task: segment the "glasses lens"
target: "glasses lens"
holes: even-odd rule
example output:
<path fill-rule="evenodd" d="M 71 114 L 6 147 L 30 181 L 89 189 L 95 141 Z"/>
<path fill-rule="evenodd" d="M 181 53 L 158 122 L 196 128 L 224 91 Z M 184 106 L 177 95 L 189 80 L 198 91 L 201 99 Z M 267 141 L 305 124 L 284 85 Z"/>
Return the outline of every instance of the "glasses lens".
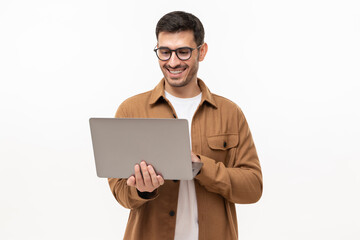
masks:
<path fill-rule="evenodd" d="M 176 53 L 179 58 L 179 59 L 184 60 L 186 60 L 190 58 L 191 56 L 191 49 L 189 48 L 180 48 L 176 50 Z"/>
<path fill-rule="evenodd" d="M 170 58 L 171 54 L 171 53 L 170 49 L 166 48 L 159 48 L 161 49 L 157 49 L 157 53 L 158 57 L 162 60 L 168 60 Z"/>

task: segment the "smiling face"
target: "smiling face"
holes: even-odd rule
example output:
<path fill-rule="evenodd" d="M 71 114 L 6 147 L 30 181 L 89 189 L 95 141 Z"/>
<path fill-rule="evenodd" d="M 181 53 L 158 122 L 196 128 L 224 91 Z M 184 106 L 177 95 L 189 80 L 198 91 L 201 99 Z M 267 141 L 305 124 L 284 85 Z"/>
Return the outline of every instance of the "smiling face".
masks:
<path fill-rule="evenodd" d="M 172 50 L 183 47 L 188 47 L 196 49 L 192 53 L 191 58 L 185 61 L 181 60 L 176 56 L 175 52 L 172 52 L 171 58 L 167 61 L 163 61 L 159 60 L 159 64 L 162 71 L 166 81 L 165 86 L 165 90 L 168 83 L 168 87 L 179 88 L 187 86 L 192 83 L 197 85 L 197 73 L 200 61 L 204 59 L 206 53 L 207 47 L 206 43 L 200 48 L 196 50 L 197 46 L 194 40 L 194 35 L 192 31 L 188 30 L 174 33 L 166 32 L 160 32 L 158 38 L 158 47 L 166 47 Z"/>

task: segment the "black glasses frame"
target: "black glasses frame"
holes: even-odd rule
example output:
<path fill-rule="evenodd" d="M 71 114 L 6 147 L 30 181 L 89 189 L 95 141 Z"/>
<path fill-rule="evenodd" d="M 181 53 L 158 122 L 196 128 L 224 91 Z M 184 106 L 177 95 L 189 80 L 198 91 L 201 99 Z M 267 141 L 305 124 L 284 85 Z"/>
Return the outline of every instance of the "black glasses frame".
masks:
<path fill-rule="evenodd" d="M 192 53 L 195 49 L 199 49 L 203 44 L 199 45 L 199 46 L 195 48 L 187 47 L 182 47 L 172 50 L 170 48 L 166 47 L 155 48 L 157 47 L 155 45 L 154 51 L 159 60 L 163 61 L 167 61 L 171 58 L 172 54 L 172 52 L 176 52 L 175 53 L 178 58 L 179 59 L 183 61 L 185 61 L 191 58 L 192 54 Z M 162 50 L 160 49 L 165 49 L 169 51 L 170 51 L 170 55 L 168 59 L 164 59 L 166 60 L 160 58 L 158 54 L 158 50 Z M 184 59 L 180 58 L 178 54 L 179 49 L 180 50 L 182 50 L 185 49 L 191 50 L 190 55 L 188 58 Z"/>

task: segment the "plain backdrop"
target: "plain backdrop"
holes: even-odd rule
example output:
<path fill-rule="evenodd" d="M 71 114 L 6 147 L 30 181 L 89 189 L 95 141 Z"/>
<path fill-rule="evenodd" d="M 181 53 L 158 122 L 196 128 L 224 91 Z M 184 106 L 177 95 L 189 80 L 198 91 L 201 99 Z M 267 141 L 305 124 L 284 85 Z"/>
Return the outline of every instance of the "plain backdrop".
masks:
<path fill-rule="evenodd" d="M 230 99 L 241 107 L 249 123 L 261 162 L 264 180 L 264 191 L 261 200 L 255 204 L 237 206 L 240 240 L 280 239 L 360 239 L 360 162 L 360 107 L 360 3 L 356 0 L 306 0 L 176 1 L 35 0 L 31 1 L 1 0 L 0 6 L 0 240 L 38 239 L 122 239 L 128 216 L 128 210 L 119 205 L 111 194 L 107 181 L 96 176 L 88 119 L 92 117 L 113 117 L 119 104 L 128 97 L 154 88 L 162 76 L 153 49 L 156 43 L 155 28 L 157 21 L 166 13 L 176 10 L 188 11 L 199 17 L 205 28 L 205 40 L 209 46 L 208 54 L 201 64 L 198 76 L 203 79 L 211 91 Z"/>

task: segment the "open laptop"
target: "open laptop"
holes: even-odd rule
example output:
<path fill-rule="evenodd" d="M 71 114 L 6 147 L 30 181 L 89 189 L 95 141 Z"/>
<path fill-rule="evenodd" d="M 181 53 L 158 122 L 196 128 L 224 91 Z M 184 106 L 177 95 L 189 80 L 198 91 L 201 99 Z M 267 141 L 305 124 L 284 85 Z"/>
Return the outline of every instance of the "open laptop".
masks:
<path fill-rule="evenodd" d="M 164 179 L 188 180 L 193 179 L 200 169 L 202 164 L 192 164 L 191 157 L 188 123 L 187 119 L 163 119 L 115 118 L 90 118 L 90 125 L 96 168 L 98 177 L 127 178 L 134 174 L 134 166 L 143 160 L 152 165 L 157 173 L 163 176 Z"/>

